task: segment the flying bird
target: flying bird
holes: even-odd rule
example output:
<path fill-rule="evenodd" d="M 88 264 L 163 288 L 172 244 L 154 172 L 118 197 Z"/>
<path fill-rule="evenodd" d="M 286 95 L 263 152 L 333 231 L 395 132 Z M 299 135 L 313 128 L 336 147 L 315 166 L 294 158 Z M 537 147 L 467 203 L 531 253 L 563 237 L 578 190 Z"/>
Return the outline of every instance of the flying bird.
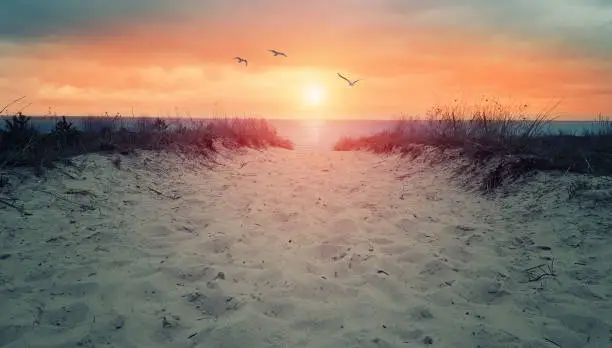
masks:
<path fill-rule="evenodd" d="M 236 57 L 233 59 L 237 60 L 238 63 L 244 63 L 246 67 L 247 65 L 248 67 L 248 63 L 247 59 L 245 59 L 240 57 Z"/>
<path fill-rule="evenodd" d="M 339 73 L 337 73 L 338 76 L 344 80 L 349 84 L 350 87 L 355 86 L 355 84 L 359 81 L 360 81 L 359 79 L 354 81 L 350 81 L 350 80 L 343 76 Z"/>
<path fill-rule="evenodd" d="M 288 56 L 284 53 L 276 50 L 267 50 L 270 52 L 274 54 L 274 56 L 276 56 L 280 55 L 286 57 Z"/>

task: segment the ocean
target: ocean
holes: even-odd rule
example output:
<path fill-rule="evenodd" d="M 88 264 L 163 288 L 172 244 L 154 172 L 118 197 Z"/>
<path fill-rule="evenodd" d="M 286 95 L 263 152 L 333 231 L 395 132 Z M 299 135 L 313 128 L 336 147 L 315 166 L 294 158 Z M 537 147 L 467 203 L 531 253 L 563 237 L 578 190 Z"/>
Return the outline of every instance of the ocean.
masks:
<path fill-rule="evenodd" d="M 398 122 L 394 120 L 302 120 L 272 119 L 269 122 L 277 128 L 278 134 L 289 139 L 294 142 L 296 149 L 309 150 L 330 150 L 336 141 L 345 136 L 366 136 L 392 127 Z M 557 133 L 580 135 L 587 131 L 596 131 L 602 126 L 595 121 L 552 121 L 545 126 L 544 131 L 549 134 L 559 134 Z M 40 132 L 47 132 L 53 129 L 58 118 L 48 117 L 32 117 L 33 123 Z M 81 128 L 84 120 L 91 120 L 96 118 L 84 117 L 69 117 L 68 120 L 72 122 L 77 128 Z M 123 118 L 121 121 L 123 126 L 129 129 L 136 126 L 137 119 Z M 102 128 L 109 123 L 106 119 L 99 119 L 99 122 L 95 122 L 94 127 Z"/>

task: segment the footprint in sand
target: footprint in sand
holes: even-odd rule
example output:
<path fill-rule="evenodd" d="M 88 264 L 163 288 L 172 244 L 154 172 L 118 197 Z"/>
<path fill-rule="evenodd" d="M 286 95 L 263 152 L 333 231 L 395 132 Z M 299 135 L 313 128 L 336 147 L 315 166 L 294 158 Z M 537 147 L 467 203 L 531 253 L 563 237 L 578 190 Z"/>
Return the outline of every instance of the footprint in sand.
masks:
<path fill-rule="evenodd" d="M 469 252 L 466 248 L 460 245 L 454 245 L 444 248 L 440 248 L 438 252 L 441 255 L 446 255 L 449 259 L 456 260 L 463 263 L 467 263 L 473 260 L 473 254 Z"/>
<path fill-rule="evenodd" d="M 234 320 L 230 323 L 223 323 L 216 326 L 214 330 L 210 330 L 195 337 L 200 337 L 197 347 L 228 347 L 251 347 L 255 346 L 268 347 L 292 347 L 297 346 L 290 343 L 293 338 L 277 320 L 267 317 L 257 313 L 250 313 L 242 317 Z M 198 342 L 196 338 L 193 342 Z"/>
<path fill-rule="evenodd" d="M 475 234 L 468 235 L 470 236 L 464 241 L 465 245 L 469 246 L 474 245 L 478 245 L 483 243 L 484 241 L 484 237 L 480 234 L 475 233 Z"/>
<path fill-rule="evenodd" d="M 326 206 L 326 210 L 333 215 L 337 215 L 347 210 L 346 206 L 341 205 L 337 205 L 329 204 Z"/>
<path fill-rule="evenodd" d="M 414 342 L 416 344 L 422 343 L 422 338 L 425 334 L 423 330 L 419 329 L 406 330 L 404 329 L 395 329 L 391 331 L 397 336 L 398 336 L 401 341 L 406 343 L 410 342 Z"/>
<path fill-rule="evenodd" d="M 409 310 L 410 317 L 414 320 L 417 321 L 422 321 L 427 320 L 435 318 L 434 317 L 430 310 L 425 306 L 417 306 Z"/>
<path fill-rule="evenodd" d="M 47 280 L 54 276 L 57 272 L 57 271 L 49 267 L 42 266 L 38 268 L 37 268 L 30 272 L 26 275 L 25 280 L 27 282 L 35 282 L 45 280 Z"/>
<path fill-rule="evenodd" d="M 73 328 L 87 320 L 90 310 L 89 306 L 82 302 L 78 302 L 53 310 L 48 310 L 43 313 L 42 317 L 42 321 L 52 326 L 64 328 Z"/>
<path fill-rule="evenodd" d="M 192 264 L 179 267 L 167 267 L 162 269 L 162 272 L 172 278 L 181 283 L 185 281 L 193 282 L 208 281 L 213 279 L 219 272 L 212 268 L 201 264 Z"/>
<path fill-rule="evenodd" d="M 184 325 L 182 324 L 180 316 L 172 314 L 173 313 L 164 312 L 162 313 L 157 313 L 160 317 L 161 326 L 156 326 L 152 334 L 152 338 L 159 342 L 163 342 L 165 347 L 170 343 L 174 343 L 176 341 L 176 337 L 185 329 Z"/>
<path fill-rule="evenodd" d="M 282 211 L 274 211 L 272 214 L 272 219 L 274 220 L 282 223 L 286 223 L 298 216 L 298 212 L 286 213 Z"/>
<path fill-rule="evenodd" d="M 372 241 L 371 242 L 375 244 L 382 245 L 387 245 L 395 243 L 396 242 L 387 238 L 374 238 L 370 240 Z"/>
<path fill-rule="evenodd" d="M 337 326 L 339 322 L 342 322 L 341 315 L 337 314 L 333 316 L 312 317 L 300 318 L 294 321 L 290 326 L 293 329 L 298 330 L 298 332 L 322 332 L 329 332 L 333 331 Z"/>
<path fill-rule="evenodd" d="M 572 278 L 582 282 L 587 285 L 598 285 L 602 283 L 609 275 L 610 271 L 586 266 L 588 267 L 584 267 L 573 269 L 566 272 Z"/>
<path fill-rule="evenodd" d="M 419 257 L 420 254 L 417 254 L 404 259 L 404 254 L 411 254 L 414 252 L 414 248 L 407 245 L 398 244 L 400 245 L 391 245 L 383 246 L 378 249 L 384 255 L 397 257 L 397 261 L 410 262 L 416 262 L 414 261 L 410 261 L 411 259 L 414 260 L 414 256 Z"/>
<path fill-rule="evenodd" d="M 409 249 L 402 253 L 397 259 L 398 262 L 419 265 L 423 264 L 425 260 L 429 257 L 426 253 L 421 252 L 417 250 L 412 249 L 412 250 Z"/>
<path fill-rule="evenodd" d="M 413 232 L 418 229 L 418 224 L 415 220 L 406 218 L 403 218 L 398 220 L 395 224 L 399 230 L 409 233 Z"/>
<path fill-rule="evenodd" d="M 576 335 L 576 333 L 567 327 L 559 323 L 553 323 L 548 325 L 547 325 L 542 328 L 542 336 L 547 338 L 555 342 L 563 342 L 563 345 L 567 347 L 579 347 L 590 348 L 590 346 L 585 346 L 586 339 L 580 335 Z M 605 347 L 605 344 L 600 346 Z"/>
<path fill-rule="evenodd" d="M 600 318 L 576 314 L 570 311 L 565 312 L 562 308 L 561 310 L 556 311 L 552 317 L 558 320 L 569 329 L 587 336 L 597 337 L 600 342 L 612 343 L 612 326 Z"/>
<path fill-rule="evenodd" d="M 105 230 L 101 231 L 97 231 L 93 230 L 90 231 L 95 231 L 89 235 L 83 238 L 82 242 L 90 241 L 88 242 L 94 242 L 98 244 L 109 244 L 118 240 L 116 232 L 112 231 Z"/>
<path fill-rule="evenodd" d="M 421 268 L 420 274 L 426 276 L 436 276 L 442 278 L 448 278 L 456 274 L 458 271 L 456 268 L 452 267 L 446 263 L 441 260 L 435 259 L 425 264 L 425 266 Z"/>
<path fill-rule="evenodd" d="M 351 241 L 351 239 L 358 235 L 360 231 L 358 224 L 352 219 L 344 218 L 332 222 L 327 230 L 322 232 L 324 232 L 324 236 L 335 243 L 345 244 L 349 244 Z"/>
<path fill-rule="evenodd" d="M 532 344 L 528 344 L 515 335 L 504 330 L 497 330 L 483 324 L 479 324 L 478 329 L 472 331 L 472 336 L 474 341 L 473 344 L 477 344 L 478 347 L 496 348 L 517 347 L 541 347 L 542 345 L 535 342 Z"/>
<path fill-rule="evenodd" d="M 50 292 L 50 296 L 66 296 L 76 298 L 81 298 L 90 295 L 94 293 L 98 290 L 99 286 L 97 283 L 91 282 L 78 283 L 58 285 L 53 287 Z"/>
<path fill-rule="evenodd" d="M 398 346 L 391 343 L 386 339 L 377 336 L 372 334 L 372 332 L 363 329 L 358 331 L 349 331 L 342 334 L 342 339 L 334 341 L 332 344 L 325 346 L 334 347 L 347 347 L 380 348 L 393 348 Z"/>
<path fill-rule="evenodd" d="M 205 254 L 207 252 L 217 254 L 228 252 L 235 241 L 235 238 L 230 237 L 226 236 L 222 236 L 220 237 L 216 237 L 203 243 L 202 246 L 202 250 Z"/>
<path fill-rule="evenodd" d="M 183 295 L 183 298 L 193 307 L 204 315 L 216 318 L 223 316 L 229 312 L 236 311 L 242 306 L 242 302 L 231 296 L 224 295 L 221 291 L 218 290 L 205 292 L 196 291 Z"/>
<path fill-rule="evenodd" d="M 469 302 L 480 304 L 491 304 L 500 302 L 506 296 L 510 295 L 510 293 L 504 289 L 502 283 L 489 279 L 474 279 L 459 290 L 459 293 Z"/>
<path fill-rule="evenodd" d="M 278 319 L 288 319 L 292 318 L 295 310 L 295 305 L 288 300 L 280 301 L 276 301 L 272 300 L 255 304 L 255 307 L 259 312 L 268 317 Z"/>
<path fill-rule="evenodd" d="M 4 346 L 9 344 L 18 340 L 22 337 L 24 333 L 30 329 L 30 326 L 18 325 L 2 325 L 0 328 L 0 346 L 4 347 Z"/>
<path fill-rule="evenodd" d="M 148 246 L 154 249 L 162 249 L 174 247 L 176 243 L 191 240 L 194 238 L 194 234 L 190 233 L 184 230 L 178 231 L 177 229 L 170 226 L 162 225 L 154 225 L 145 230 L 147 234 L 146 239 Z"/>
<path fill-rule="evenodd" d="M 319 245 L 314 247 L 313 246 L 312 254 L 314 254 L 315 258 L 326 262 L 337 261 L 344 259 L 347 255 L 348 248 L 347 246 L 334 244 L 323 243 Z"/>
<path fill-rule="evenodd" d="M 57 274 L 57 278 L 66 281 L 74 281 L 76 280 L 81 281 L 89 278 L 94 276 L 98 273 L 95 267 L 89 266 L 78 266 L 76 267 L 67 269 Z M 114 266 L 116 263 L 107 263 Z M 128 261 L 127 265 L 128 264 L 133 261 Z"/>
<path fill-rule="evenodd" d="M 149 281 L 134 280 L 129 283 L 129 287 L 126 287 L 126 292 L 131 296 L 140 300 L 144 302 L 148 302 L 159 303 L 163 298 L 164 294 L 162 290 Z"/>
<path fill-rule="evenodd" d="M 471 226 L 465 225 L 453 225 L 455 226 L 450 226 L 446 227 L 444 232 L 450 234 L 448 235 L 453 235 L 457 236 L 464 237 L 472 232 L 476 230 L 476 228 Z"/>
<path fill-rule="evenodd" d="M 184 226 L 180 227 L 182 233 L 177 233 L 179 232 L 176 227 L 172 226 L 164 225 L 153 225 L 148 228 L 147 231 L 149 237 L 165 238 L 169 238 L 171 237 L 175 240 L 180 239 L 185 236 L 186 232 L 183 228 Z"/>
<path fill-rule="evenodd" d="M 383 255 L 394 256 L 401 255 L 405 253 L 410 253 L 414 249 L 407 245 L 398 243 L 395 241 L 385 238 L 374 238 L 369 240 L 372 244 L 376 245 L 376 249 L 380 251 Z"/>

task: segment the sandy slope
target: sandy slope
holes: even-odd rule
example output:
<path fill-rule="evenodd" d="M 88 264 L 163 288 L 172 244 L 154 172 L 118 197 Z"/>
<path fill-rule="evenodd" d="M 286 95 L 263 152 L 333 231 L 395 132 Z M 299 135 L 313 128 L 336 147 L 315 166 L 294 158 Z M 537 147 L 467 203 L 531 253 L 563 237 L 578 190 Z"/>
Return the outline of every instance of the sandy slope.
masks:
<path fill-rule="evenodd" d="M 46 181 L 26 180 L 14 195 L 31 215 L 23 217 L 13 208 L 0 208 L 0 347 L 425 347 L 557 347 L 612 347 L 612 216 L 609 203 L 589 197 L 567 198 L 567 187 L 576 177 L 539 174 L 526 184 L 510 186 L 510 195 L 489 199 L 454 187 L 445 168 L 362 153 L 309 152 L 272 150 L 264 152 L 251 151 L 222 158 L 212 171 L 195 162 L 170 155 L 143 154 L 123 158 L 121 169 L 115 168 L 107 157 L 89 156 L 75 160 L 83 171 L 70 167 L 51 173 Z M 525 269 L 553 260 L 556 277 L 530 283 Z"/>

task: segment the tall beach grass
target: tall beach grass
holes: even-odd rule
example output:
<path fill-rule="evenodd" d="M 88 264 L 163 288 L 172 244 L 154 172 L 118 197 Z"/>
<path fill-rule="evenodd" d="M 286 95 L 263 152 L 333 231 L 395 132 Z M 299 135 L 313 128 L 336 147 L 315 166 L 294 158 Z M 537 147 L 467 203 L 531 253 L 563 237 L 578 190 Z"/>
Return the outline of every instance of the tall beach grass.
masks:
<path fill-rule="evenodd" d="M 463 157 L 477 163 L 495 159 L 500 160 L 500 166 L 496 170 L 512 177 L 516 177 L 533 170 L 552 170 L 599 175 L 612 175 L 612 120 L 600 116 L 598 120 L 598 131 L 580 135 L 560 134 L 552 135 L 544 132 L 544 127 L 553 120 L 552 111 L 554 106 L 528 119 L 526 112 L 526 105 L 515 107 L 494 101 L 470 107 L 457 104 L 433 107 L 424 120 L 401 118 L 393 127 L 369 136 L 359 137 L 344 137 L 335 144 L 334 150 L 339 151 L 364 150 L 379 153 L 399 152 L 404 156 L 417 157 L 424 153 L 423 148 L 432 148 L 443 152 L 449 149 L 459 151 Z M 487 183 L 487 190 L 500 183 Z M 504 180 L 498 177 L 497 181 Z"/>
<path fill-rule="evenodd" d="M 76 155 L 93 152 L 118 152 L 126 154 L 137 149 L 179 151 L 197 155 L 209 156 L 217 151 L 217 147 L 239 148 L 243 147 L 254 148 L 279 147 L 293 150 L 293 143 L 279 135 L 274 127 L 266 119 L 248 118 L 218 118 L 211 120 L 190 119 L 134 118 L 130 120 L 120 114 L 83 118 L 76 124 L 68 117 L 59 117 L 54 120 L 55 126 L 50 132 L 41 132 L 32 125 L 32 118 L 19 112 L 10 118 L 4 120 L 4 124 L 0 126 L 0 170 L 7 167 L 26 166 L 35 168 L 39 171 L 46 167 L 51 167 L 56 161 L 66 159 Z"/>

